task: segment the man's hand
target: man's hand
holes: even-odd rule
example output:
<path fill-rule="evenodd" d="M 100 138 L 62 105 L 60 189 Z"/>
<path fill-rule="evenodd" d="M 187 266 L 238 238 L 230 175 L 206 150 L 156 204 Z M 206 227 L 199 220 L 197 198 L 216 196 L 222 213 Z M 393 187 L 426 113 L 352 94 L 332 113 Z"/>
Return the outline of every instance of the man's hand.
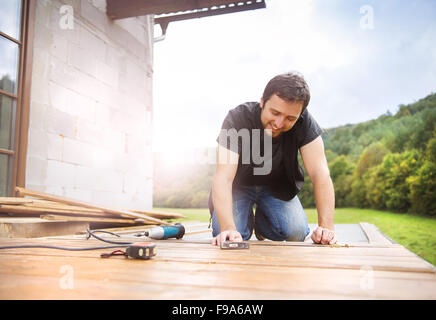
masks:
<path fill-rule="evenodd" d="M 225 230 L 212 239 L 212 245 L 219 246 L 220 246 L 222 242 L 229 240 L 230 241 L 238 242 L 242 242 L 243 240 L 241 234 L 236 230 Z"/>
<path fill-rule="evenodd" d="M 333 231 L 329 229 L 318 226 L 313 232 L 311 238 L 314 243 L 327 244 L 331 245 L 336 243 L 337 242 L 337 238 L 334 231 Z"/>

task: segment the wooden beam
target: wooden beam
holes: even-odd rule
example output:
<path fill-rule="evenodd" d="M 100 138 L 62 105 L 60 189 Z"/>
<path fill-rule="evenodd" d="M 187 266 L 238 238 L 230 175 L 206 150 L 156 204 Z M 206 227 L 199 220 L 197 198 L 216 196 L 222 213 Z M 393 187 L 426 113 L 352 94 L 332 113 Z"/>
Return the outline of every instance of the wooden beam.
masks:
<path fill-rule="evenodd" d="M 133 226 L 119 227 L 109 228 L 105 228 L 102 230 L 109 231 L 119 234 L 129 234 L 131 233 L 132 235 L 149 229 L 155 227 L 159 226 L 157 225 L 144 225 L 140 226 Z"/>
<path fill-rule="evenodd" d="M 88 208 L 72 205 L 65 204 L 53 201 L 37 199 L 28 198 L 12 197 L 0 197 L 0 207 L 3 205 L 23 205 L 31 208 L 48 209 L 58 209 L 58 212 L 63 212 L 67 213 L 71 210 L 71 213 L 81 213 L 85 214 L 88 213 L 92 215 L 108 215 L 103 210 L 99 209 L 94 209 Z M 186 216 L 179 213 L 158 211 L 152 211 L 133 209 L 123 209 L 126 211 L 130 211 L 135 213 L 144 214 L 154 218 L 163 219 L 173 219 L 186 218 Z M 27 209 L 20 206 L 16 206 L 16 209 Z M 12 210 L 16 213 L 20 210 Z M 56 212 L 55 210 L 50 212 Z M 6 210 L 3 210 L 4 213 Z"/>
<path fill-rule="evenodd" d="M 98 209 L 93 209 L 76 206 L 59 203 L 51 201 L 41 200 L 37 199 L 33 199 L 33 203 L 25 203 L 24 206 L 35 208 L 40 208 L 59 209 L 63 211 L 67 211 L 80 212 L 103 216 L 108 214 L 103 211 Z M 30 198 L 25 198 L 28 199 Z"/>
<path fill-rule="evenodd" d="M 36 191 L 22 188 L 17 186 L 15 189 L 17 193 L 21 196 L 30 196 L 62 203 L 90 208 L 99 209 L 109 213 L 115 214 L 126 217 L 133 217 L 138 219 L 142 219 L 148 222 L 153 222 L 159 224 L 169 225 L 171 223 L 159 219 L 150 217 L 144 214 L 140 214 L 124 210 L 118 210 L 102 206 L 95 205 L 91 203 L 86 202 L 72 199 Z"/>
<path fill-rule="evenodd" d="M 87 229 L 90 223 L 84 222 L 50 221 L 38 218 L 0 218 L 0 238 L 33 238 L 50 236 L 69 235 L 74 234 Z"/>
<path fill-rule="evenodd" d="M 54 221 L 72 221 L 89 222 L 110 223 L 134 224 L 138 223 L 135 220 L 131 219 L 115 219 L 111 218 L 93 217 L 80 217 L 74 216 L 54 215 L 41 215 L 40 218 L 42 219 Z"/>
<path fill-rule="evenodd" d="M 33 201 L 32 199 L 26 198 L 8 197 L 0 197 L 0 205 L 2 204 L 15 205 L 19 204 L 32 203 Z"/>
<path fill-rule="evenodd" d="M 99 213 L 79 210 L 67 209 L 56 208 L 42 207 L 36 207 L 25 205 L 6 205 L 0 204 L 0 212 L 8 213 L 16 215 L 18 214 L 23 215 L 39 215 L 45 213 L 52 213 L 65 214 L 87 216 L 108 217 L 108 215 L 103 212 Z M 112 215 L 111 213 L 111 217 L 119 217 L 119 215 Z"/>
<path fill-rule="evenodd" d="M 127 209 L 127 211 L 129 211 L 141 214 L 145 214 L 152 217 L 156 218 L 165 219 L 173 219 L 186 218 L 186 216 L 178 213 L 164 212 L 153 211 L 149 211 L 133 209 Z"/>
<path fill-rule="evenodd" d="M 370 244 L 378 244 L 383 245 L 392 244 L 392 242 L 387 239 L 373 224 L 362 222 L 360 225 L 367 237 Z"/>
<path fill-rule="evenodd" d="M 15 153 L 14 151 L 7 149 L 0 148 L 0 154 L 14 155 Z"/>

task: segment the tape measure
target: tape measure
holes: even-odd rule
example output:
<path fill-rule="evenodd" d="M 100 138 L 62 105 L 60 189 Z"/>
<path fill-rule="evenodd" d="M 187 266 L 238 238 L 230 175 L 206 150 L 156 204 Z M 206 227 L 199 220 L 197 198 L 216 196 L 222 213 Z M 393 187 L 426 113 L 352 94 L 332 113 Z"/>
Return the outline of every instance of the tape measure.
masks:
<path fill-rule="evenodd" d="M 225 241 L 220 244 L 221 249 L 249 249 L 249 243 L 247 242 L 239 242 Z"/>
<path fill-rule="evenodd" d="M 101 258 L 108 258 L 114 255 L 123 255 L 127 258 L 147 260 L 151 258 L 156 255 L 155 248 L 157 244 L 150 242 L 140 242 L 136 243 L 133 243 L 127 246 L 126 251 L 118 250 L 114 251 L 110 253 L 105 253 L 101 254 Z"/>

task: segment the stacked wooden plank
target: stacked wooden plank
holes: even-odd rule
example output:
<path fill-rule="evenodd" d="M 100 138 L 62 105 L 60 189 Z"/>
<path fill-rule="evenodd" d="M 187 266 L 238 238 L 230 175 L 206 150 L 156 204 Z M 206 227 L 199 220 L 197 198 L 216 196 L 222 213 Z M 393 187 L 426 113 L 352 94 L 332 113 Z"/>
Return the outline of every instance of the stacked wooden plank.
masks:
<path fill-rule="evenodd" d="M 19 197 L 0 197 L 0 214 L 4 217 L 26 217 L 35 219 L 37 217 L 46 221 L 78 222 L 108 226 L 115 225 L 167 225 L 172 223 L 163 219 L 173 219 L 184 218 L 182 214 L 173 213 L 150 211 L 135 209 L 123 209 L 101 206 L 91 203 L 27 189 L 16 187 Z M 8 222 L 7 218 L 1 218 L 0 222 Z"/>

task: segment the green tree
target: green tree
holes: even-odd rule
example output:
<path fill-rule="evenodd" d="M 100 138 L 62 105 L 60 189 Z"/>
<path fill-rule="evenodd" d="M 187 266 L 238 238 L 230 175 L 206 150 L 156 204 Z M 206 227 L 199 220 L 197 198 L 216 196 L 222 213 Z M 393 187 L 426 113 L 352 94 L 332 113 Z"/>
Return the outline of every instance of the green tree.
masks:
<path fill-rule="evenodd" d="M 351 186 L 352 174 L 354 170 L 354 165 L 348 160 L 346 156 L 341 155 L 329 163 L 330 176 L 331 176 L 334 185 L 335 195 L 335 205 L 338 207 L 344 207 L 350 203 L 349 196 L 351 190 Z"/>
<path fill-rule="evenodd" d="M 367 180 L 367 200 L 370 206 L 377 209 L 385 209 L 404 212 L 410 208 L 410 198 L 409 200 L 410 188 L 406 178 L 417 173 L 419 166 L 419 154 L 417 150 L 409 150 L 400 154 L 396 153 L 392 153 L 385 156 L 382 163 L 373 170 L 371 172 Z"/>
<path fill-rule="evenodd" d="M 357 177 L 362 177 L 368 169 L 377 165 L 381 163 L 386 154 L 390 151 L 381 143 L 374 143 L 366 149 L 364 151 L 361 155 L 358 163 L 356 167 L 356 173 Z"/>
<path fill-rule="evenodd" d="M 335 206 L 338 207 L 347 207 L 352 205 L 351 193 L 352 187 L 353 176 L 351 175 L 343 174 L 338 177 L 334 182 L 335 198 Z"/>
<path fill-rule="evenodd" d="M 421 214 L 436 216 L 436 127 L 433 132 L 433 137 L 427 144 L 425 159 L 422 166 L 418 169 L 417 174 L 410 177 L 407 180 L 410 186 L 410 198 L 412 211 Z"/>
<path fill-rule="evenodd" d="M 411 176 L 407 181 L 410 186 L 410 197 L 411 207 L 412 211 L 421 214 L 436 216 L 436 163 L 426 160 L 415 176 Z"/>
<path fill-rule="evenodd" d="M 202 190 L 203 191 L 199 191 L 194 194 L 193 195 L 191 202 L 191 206 L 189 207 L 196 208 L 208 208 L 209 192 Z"/>
<path fill-rule="evenodd" d="M 354 168 L 352 164 L 348 161 L 347 157 L 343 155 L 342 155 L 333 160 L 329 165 L 330 175 L 333 181 L 336 181 L 337 178 L 342 175 L 348 175 L 352 173 Z"/>
<path fill-rule="evenodd" d="M 371 192 L 372 186 L 375 182 L 371 181 L 374 173 L 372 169 L 381 163 L 388 152 L 388 149 L 381 143 L 375 143 L 364 150 L 360 157 L 353 174 L 353 179 L 351 179 L 351 191 L 348 196 L 350 204 L 360 207 L 367 207 L 370 205 L 368 195 L 369 192 Z M 378 199 L 375 202 L 382 202 L 374 206 L 379 208 L 383 202 Z M 372 197 L 374 201 L 377 197 Z"/>
<path fill-rule="evenodd" d="M 298 193 L 298 197 L 301 202 L 302 206 L 306 208 L 313 208 L 316 206 L 315 201 L 313 190 L 313 186 L 311 181 L 308 177 L 307 179 L 307 174 L 305 174 L 305 179 L 304 184 L 302 190 Z"/>

